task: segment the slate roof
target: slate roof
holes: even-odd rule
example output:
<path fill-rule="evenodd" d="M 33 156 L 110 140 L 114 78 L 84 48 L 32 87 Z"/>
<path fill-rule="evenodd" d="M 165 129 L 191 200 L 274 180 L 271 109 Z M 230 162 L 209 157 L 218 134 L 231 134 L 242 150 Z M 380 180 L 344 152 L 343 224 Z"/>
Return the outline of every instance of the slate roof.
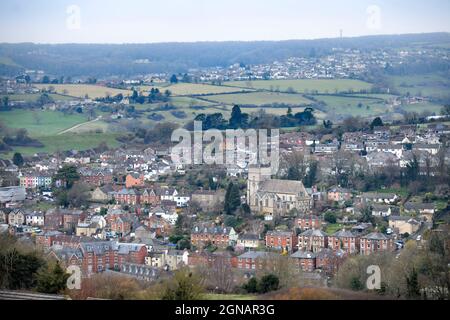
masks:
<path fill-rule="evenodd" d="M 291 255 L 291 258 L 306 259 L 312 259 L 316 258 L 316 254 L 312 253 L 313 252 L 298 250 L 300 251 L 298 251 Z"/>
<path fill-rule="evenodd" d="M 275 179 L 272 179 L 261 182 L 259 190 L 263 192 L 279 193 L 294 194 L 302 194 L 307 196 L 307 192 L 302 182 L 301 181 L 281 180 Z"/>
<path fill-rule="evenodd" d="M 309 229 L 300 234 L 301 236 L 312 237 L 312 236 L 317 237 L 327 237 L 328 235 L 324 232 L 322 230 L 316 229 Z"/>

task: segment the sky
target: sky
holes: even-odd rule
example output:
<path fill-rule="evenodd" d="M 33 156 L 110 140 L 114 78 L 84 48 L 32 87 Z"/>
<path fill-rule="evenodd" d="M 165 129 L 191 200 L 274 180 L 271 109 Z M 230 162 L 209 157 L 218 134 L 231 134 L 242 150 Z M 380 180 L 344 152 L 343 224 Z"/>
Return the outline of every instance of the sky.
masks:
<path fill-rule="evenodd" d="M 224 41 L 278 40 L 327 38 L 340 36 L 341 29 L 344 37 L 367 35 L 439 32 L 450 32 L 450 1 L 445 0 L 271 0 L 34 0 L 0 0 L 0 42 L 71 43 L 144 43 L 167 42 Z"/>

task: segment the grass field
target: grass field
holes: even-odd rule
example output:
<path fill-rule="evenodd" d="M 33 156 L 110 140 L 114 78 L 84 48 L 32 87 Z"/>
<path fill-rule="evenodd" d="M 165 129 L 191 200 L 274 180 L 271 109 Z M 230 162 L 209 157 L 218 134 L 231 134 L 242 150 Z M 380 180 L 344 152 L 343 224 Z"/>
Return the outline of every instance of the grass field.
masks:
<path fill-rule="evenodd" d="M 206 84 L 181 83 L 180 83 L 172 85 L 163 87 L 158 87 L 158 89 L 162 91 L 169 90 L 173 93 L 171 94 L 177 96 L 192 95 L 217 94 L 232 92 L 249 91 L 241 88 L 233 88 L 226 86 L 218 86 Z M 146 92 L 150 91 L 152 87 L 150 86 L 144 86 L 139 88 L 140 90 Z"/>
<path fill-rule="evenodd" d="M 251 93 L 229 94 L 220 95 L 216 95 L 207 97 L 208 100 L 220 103 L 230 104 L 249 105 L 260 105 L 278 103 L 282 103 L 294 105 L 306 105 L 311 103 L 311 101 L 298 94 L 291 94 L 271 92 L 253 92 Z"/>
<path fill-rule="evenodd" d="M 35 137 L 50 136 L 69 128 L 77 124 L 82 123 L 87 121 L 87 118 L 83 115 L 77 114 L 65 115 L 61 112 L 55 111 L 41 111 L 19 110 L 14 110 L 0 113 L 0 121 L 1 121 L 10 128 L 26 128 L 31 137 Z"/>
<path fill-rule="evenodd" d="M 427 102 L 423 103 L 413 104 L 402 106 L 401 108 L 406 111 L 411 112 L 416 112 L 420 114 L 421 113 L 426 111 L 427 112 L 435 113 L 435 114 L 439 115 L 443 107 L 442 105 L 435 104 L 430 102 Z"/>
<path fill-rule="evenodd" d="M 448 96 L 450 93 L 450 80 L 443 76 L 434 74 L 432 75 L 408 76 L 392 76 L 388 77 L 394 86 L 401 94 L 405 94 L 409 92 L 412 95 L 418 95 L 435 97 Z"/>
<path fill-rule="evenodd" d="M 10 101 L 17 101 L 34 102 L 38 100 L 41 95 L 42 94 L 11 94 L 7 95 L 0 95 L 0 99 L 3 99 L 4 96 L 8 97 Z M 59 101 L 57 100 L 64 101 L 73 100 L 73 98 L 58 94 L 49 94 L 49 96 L 55 101 Z"/>
<path fill-rule="evenodd" d="M 326 109 L 327 113 L 335 115 L 355 116 L 368 117 L 366 116 L 380 115 L 389 111 L 384 102 L 381 100 L 362 98 L 336 96 L 321 95 L 315 97 L 317 100 L 325 102 L 327 105 Z M 358 105 L 361 104 L 361 107 Z"/>
<path fill-rule="evenodd" d="M 346 79 L 327 80 L 298 79 L 300 80 L 270 80 L 248 81 L 242 81 L 226 82 L 226 86 L 232 86 L 246 88 L 270 90 L 271 91 L 286 91 L 290 88 L 299 93 L 309 93 L 312 91 L 316 90 L 320 93 L 332 93 L 352 90 L 355 91 L 370 89 L 372 85 L 363 81 Z"/>
<path fill-rule="evenodd" d="M 110 88 L 98 85 L 76 84 L 38 84 L 33 85 L 39 89 L 48 89 L 49 87 L 53 87 L 57 93 L 62 94 L 68 95 L 74 97 L 83 98 L 87 95 L 88 97 L 93 99 L 98 98 L 104 97 L 108 95 L 114 96 L 120 93 L 125 96 L 133 94 L 130 90 L 125 90 Z"/>
<path fill-rule="evenodd" d="M 60 151 L 75 149 L 73 150 L 86 150 L 97 146 L 104 141 L 110 147 L 117 147 L 121 144 L 115 139 L 121 134 L 109 133 L 102 133 L 98 134 L 94 133 L 80 133 L 82 134 L 66 133 L 68 134 L 43 136 L 41 137 L 35 137 L 44 144 L 44 148 L 17 147 L 12 152 L 19 152 L 25 155 L 32 155 L 39 152 L 45 152 L 50 154 Z M 2 158 L 11 158 L 13 153 L 11 152 L 8 154 L 4 154 L 0 156 Z"/>

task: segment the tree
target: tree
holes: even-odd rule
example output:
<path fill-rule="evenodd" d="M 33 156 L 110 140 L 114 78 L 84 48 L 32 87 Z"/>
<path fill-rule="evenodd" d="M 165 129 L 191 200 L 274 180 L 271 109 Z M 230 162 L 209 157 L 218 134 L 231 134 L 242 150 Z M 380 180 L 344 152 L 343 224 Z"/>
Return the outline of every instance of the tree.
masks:
<path fill-rule="evenodd" d="M 295 166 L 288 168 L 287 180 L 293 180 L 297 181 L 301 180 L 302 177 L 301 176 L 300 170 Z"/>
<path fill-rule="evenodd" d="M 360 277 L 353 277 L 351 280 L 351 289 L 355 291 L 359 291 L 363 289 L 364 288 L 363 284 L 359 278 Z"/>
<path fill-rule="evenodd" d="M 232 110 L 231 116 L 229 122 L 229 127 L 233 129 L 242 128 L 248 127 L 247 126 L 248 118 L 248 114 L 244 113 L 242 113 L 240 107 L 237 105 L 235 105 Z"/>
<path fill-rule="evenodd" d="M 173 277 L 166 282 L 164 287 L 161 292 L 162 292 L 161 297 L 162 300 L 196 300 L 200 299 L 202 294 L 204 290 L 201 281 L 200 277 L 199 277 L 187 268 L 183 268 L 176 271 Z"/>
<path fill-rule="evenodd" d="M 324 220 L 329 223 L 331 224 L 335 224 L 337 220 L 335 214 L 330 211 L 329 211 L 325 213 Z"/>
<path fill-rule="evenodd" d="M 76 167 L 72 165 L 65 165 L 60 169 L 59 169 L 55 176 L 53 180 L 56 181 L 61 181 L 66 188 L 67 189 L 71 189 L 74 184 L 74 183 L 80 179 L 80 176 L 78 172 Z"/>
<path fill-rule="evenodd" d="M 418 279 L 418 274 L 414 267 L 410 273 L 410 274 L 406 276 L 407 292 L 407 294 L 408 298 L 412 299 L 416 299 L 421 296 L 419 284 Z"/>
<path fill-rule="evenodd" d="M 44 84 L 48 84 L 50 83 L 50 79 L 49 76 L 45 75 L 42 79 L 42 83 Z"/>
<path fill-rule="evenodd" d="M 15 165 L 19 167 L 22 167 L 24 163 L 24 160 L 21 154 L 16 152 L 15 154 L 14 152 L 13 158 L 12 160 Z"/>
<path fill-rule="evenodd" d="M 170 79 L 170 83 L 173 84 L 174 84 L 178 83 L 178 79 L 176 75 L 174 74 L 173 74 Z"/>
<path fill-rule="evenodd" d="M 66 287 L 67 279 L 71 276 L 63 270 L 58 262 L 51 268 L 45 268 L 40 271 L 37 276 L 37 291 L 44 293 L 53 294 L 57 294 L 63 291 Z"/>
<path fill-rule="evenodd" d="M 89 195 L 89 187 L 85 184 L 77 182 L 67 191 L 67 194 L 68 202 L 71 206 L 76 207 L 80 207 L 85 205 L 88 203 Z"/>
<path fill-rule="evenodd" d="M 229 215 L 233 214 L 236 210 L 241 204 L 240 194 L 238 186 L 230 182 L 227 189 L 225 197 L 225 203 L 224 208 L 225 212 Z"/>
<path fill-rule="evenodd" d="M 39 269 L 44 265 L 44 261 L 33 253 L 25 253 L 13 248 L 3 252 L 2 248 L 0 248 L 0 288 L 4 288 L 12 290 L 29 289 L 34 287 L 36 283 L 36 275 Z"/>
<path fill-rule="evenodd" d="M 254 277 L 253 277 L 249 279 L 247 283 L 243 285 L 243 289 L 247 291 L 249 293 L 257 293 L 258 291 L 258 282 L 256 278 Z"/>
<path fill-rule="evenodd" d="M 271 291 L 275 291 L 279 289 L 279 279 L 276 275 L 270 274 L 269 274 L 262 277 L 258 285 L 258 292 L 261 293 L 266 293 Z"/>
<path fill-rule="evenodd" d="M 371 128 L 372 132 L 375 127 L 380 127 L 384 126 L 382 119 L 380 117 L 376 117 L 372 122 L 370 126 L 370 130 Z"/>

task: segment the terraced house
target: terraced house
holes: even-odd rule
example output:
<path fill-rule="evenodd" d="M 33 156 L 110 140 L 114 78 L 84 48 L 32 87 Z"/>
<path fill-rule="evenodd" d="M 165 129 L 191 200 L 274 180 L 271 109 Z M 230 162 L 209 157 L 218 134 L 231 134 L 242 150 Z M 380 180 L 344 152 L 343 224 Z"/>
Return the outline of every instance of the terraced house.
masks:
<path fill-rule="evenodd" d="M 237 241 L 238 235 L 234 229 L 229 227 L 207 227 L 195 226 L 191 234 L 191 243 L 195 246 L 203 247 L 207 245 L 207 244 L 211 244 L 221 248 L 225 248 L 229 246 L 234 245 Z"/>
<path fill-rule="evenodd" d="M 51 249 L 50 254 L 59 260 L 62 261 L 65 266 L 72 265 L 77 265 L 81 267 L 83 276 L 89 276 L 93 274 L 102 272 L 106 270 L 120 270 L 121 266 L 126 263 L 130 263 L 143 265 L 147 254 L 147 250 L 146 246 L 141 244 L 117 243 L 106 241 L 100 241 L 98 242 L 82 242 L 77 248 L 67 247 L 57 247 Z"/>
<path fill-rule="evenodd" d="M 25 173 L 19 178 L 20 182 L 20 186 L 29 189 L 46 188 L 50 188 L 52 184 L 52 178 L 51 174 L 45 174 L 37 172 L 28 172 L 26 173 Z"/>

